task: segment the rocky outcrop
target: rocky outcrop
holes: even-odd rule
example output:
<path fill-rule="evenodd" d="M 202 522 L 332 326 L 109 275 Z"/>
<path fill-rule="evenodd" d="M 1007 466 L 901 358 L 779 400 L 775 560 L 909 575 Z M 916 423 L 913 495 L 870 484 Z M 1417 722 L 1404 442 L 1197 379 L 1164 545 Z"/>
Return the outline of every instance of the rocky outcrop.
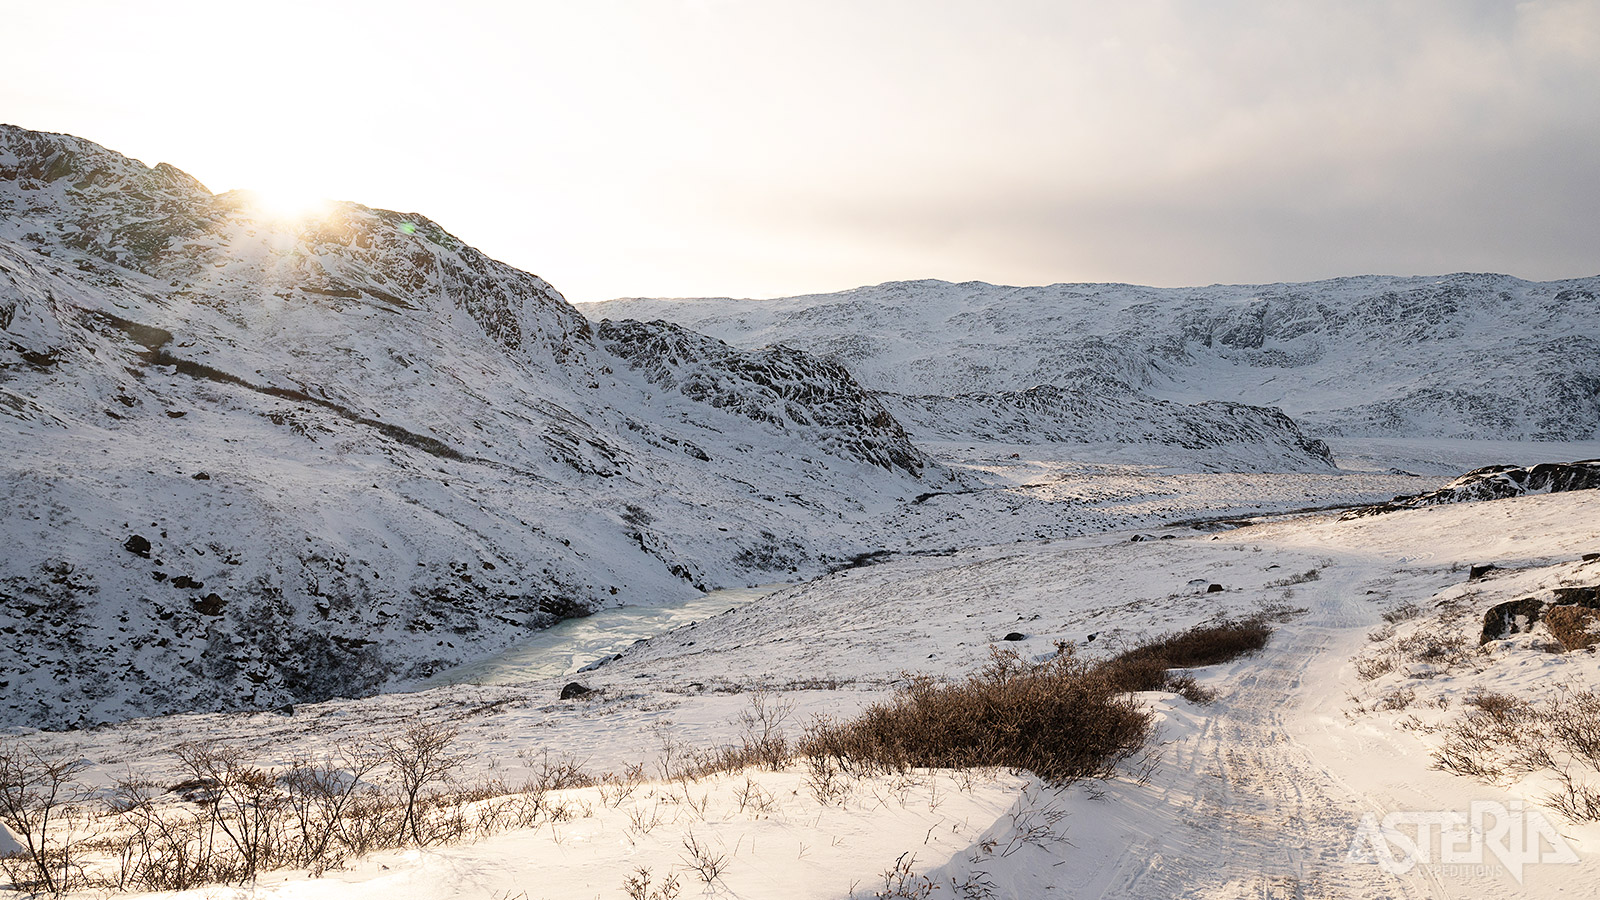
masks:
<path fill-rule="evenodd" d="M 1528 597 L 1495 605 L 1486 612 L 1480 639 L 1480 645 L 1512 635 L 1532 631 L 1535 625 L 1541 623 L 1569 650 L 1586 649 L 1600 642 L 1600 585 L 1576 586 L 1567 585 L 1550 589 L 1553 603 L 1537 597 Z"/>
<path fill-rule="evenodd" d="M 780 346 L 741 352 L 718 340 L 664 322 L 606 321 L 599 323 L 597 334 L 603 347 L 641 373 L 651 384 L 674 391 L 710 408 L 742 416 L 778 430 L 797 430 L 832 454 L 919 476 L 930 463 L 913 445 L 899 422 L 838 363 Z"/>
<path fill-rule="evenodd" d="M 1396 497 L 1392 501 L 1347 512 L 1341 517 L 1347 519 L 1395 511 L 1451 503 L 1485 501 L 1528 495 L 1600 488 L 1600 460 L 1585 460 L 1571 463 L 1548 463 L 1527 467 L 1496 465 L 1479 468 L 1460 476 L 1440 489 L 1416 495 Z"/>
<path fill-rule="evenodd" d="M 1589 607 L 1570 605 L 1558 605 L 1550 607 L 1545 613 L 1544 619 L 1548 628 L 1568 651 L 1584 650 L 1600 645 L 1600 611 Z"/>
<path fill-rule="evenodd" d="M 1499 640 L 1513 634 L 1529 632 L 1540 620 L 1541 614 L 1545 607 L 1544 601 L 1532 597 L 1496 604 L 1486 612 L 1479 642 L 1480 646 L 1494 640 Z"/>

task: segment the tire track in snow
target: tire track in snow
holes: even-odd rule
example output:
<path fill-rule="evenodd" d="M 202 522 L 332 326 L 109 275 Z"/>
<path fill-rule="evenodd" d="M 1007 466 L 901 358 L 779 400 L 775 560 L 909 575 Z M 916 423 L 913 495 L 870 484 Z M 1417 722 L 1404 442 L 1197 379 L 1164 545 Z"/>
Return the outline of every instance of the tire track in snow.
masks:
<path fill-rule="evenodd" d="M 1374 864 L 1346 859 L 1361 814 L 1385 811 L 1347 788 L 1297 742 L 1285 724 L 1285 714 L 1310 689 L 1304 677 L 1311 662 L 1327 651 L 1335 631 L 1363 625 L 1370 614 L 1361 607 L 1365 586 L 1327 580 L 1305 591 L 1312 615 L 1277 631 L 1267 650 L 1241 663 L 1196 733 L 1164 747 L 1163 775 L 1152 785 L 1169 820 L 1157 833 L 1131 844 L 1097 881 L 1103 898 L 1351 898 L 1444 897 L 1444 889 L 1422 866 L 1405 876 L 1392 875 Z"/>

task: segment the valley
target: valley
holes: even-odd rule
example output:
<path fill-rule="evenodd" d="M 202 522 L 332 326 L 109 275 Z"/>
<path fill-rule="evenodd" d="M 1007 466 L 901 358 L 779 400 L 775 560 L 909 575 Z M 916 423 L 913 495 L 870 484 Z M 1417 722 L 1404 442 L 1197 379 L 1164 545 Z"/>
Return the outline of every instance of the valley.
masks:
<path fill-rule="evenodd" d="M 1599 758 L 1557 727 L 1600 690 L 1593 643 L 1506 604 L 1534 597 L 1582 625 L 1595 607 L 1556 601 L 1600 583 L 1600 495 L 1589 483 L 1499 472 L 1456 494 L 1436 493 L 1470 469 L 1600 460 L 1600 277 L 1541 283 L 1485 273 L 1193 288 L 902 282 L 785 300 L 620 300 L 574 307 L 546 280 L 491 259 L 423 216 L 344 203 L 288 218 L 243 192 L 215 194 L 172 165 L 149 166 L 79 138 L 0 126 L 0 697 L 0 761 L 66 759 L 82 797 L 63 826 L 80 841 L 81 884 L 162 897 L 640 897 L 1496 897 L 1588 896 L 1600 891 Z M 1081 660 L 1085 674 L 1176 632 L 1242 622 L 1271 628 L 1266 646 L 1124 694 L 1153 732 L 1108 774 L 1053 785 L 1024 769 L 973 765 L 877 769 L 795 750 L 820 729 L 1011 662 L 1022 670 Z M 443 775 L 410 785 L 443 837 L 425 840 L 409 805 L 400 831 L 347 858 L 186 883 L 114 878 L 177 851 L 150 853 L 148 809 L 189 816 L 224 789 L 193 760 L 228 760 L 266 795 L 314 769 L 335 789 L 372 786 L 404 767 L 351 762 L 420 728 L 449 747 Z M 755 735 L 793 751 L 717 768 Z M 1488 726 L 1508 721 L 1549 739 L 1537 755 Z M 1463 831 L 1464 816 L 1499 809 L 1495 828 Z M 1534 846 L 1506 844 L 1511 827 L 1533 827 Z M 16 829 L 0 833 L 0 856 L 19 849 Z"/>

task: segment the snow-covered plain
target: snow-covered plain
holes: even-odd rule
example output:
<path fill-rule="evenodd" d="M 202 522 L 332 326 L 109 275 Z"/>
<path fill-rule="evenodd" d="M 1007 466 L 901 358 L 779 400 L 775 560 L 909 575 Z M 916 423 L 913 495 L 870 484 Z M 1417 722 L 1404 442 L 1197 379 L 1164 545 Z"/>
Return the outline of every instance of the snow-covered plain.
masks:
<path fill-rule="evenodd" d="M 1162 724 L 1153 755 L 1116 778 L 1055 791 L 1023 775 L 984 773 L 851 780 L 847 797 L 824 804 L 808 789 L 805 770 L 742 773 L 699 783 L 649 783 L 615 806 L 595 788 L 571 794 L 575 818 L 561 825 L 460 846 L 386 853 L 317 881 L 281 874 L 238 896 L 619 897 L 636 867 L 681 875 L 689 897 L 705 888 L 688 872 L 682 840 L 690 833 L 727 851 L 729 864 L 707 894 L 730 897 L 870 897 L 903 853 L 949 897 L 952 884 L 988 884 L 1003 897 L 1578 897 L 1600 891 L 1600 829 L 1546 814 L 1576 858 L 1509 867 L 1487 850 L 1481 865 L 1428 863 L 1400 872 L 1353 852 L 1364 815 L 1467 812 L 1473 802 L 1539 806 L 1546 786 L 1537 779 L 1491 787 L 1430 768 L 1437 734 L 1407 726 L 1408 710 L 1375 710 L 1370 698 L 1394 685 L 1362 681 L 1355 668 L 1388 610 L 1462 596 L 1469 565 L 1492 561 L 1510 574 L 1472 583 L 1469 612 L 1446 625 L 1474 644 L 1483 609 L 1546 584 L 1600 582 L 1600 562 L 1578 561 L 1600 547 L 1600 494 L 1579 492 L 1399 512 L 1344 522 L 1329 513 L 1284 517 L 1217 533 L 1184 526 L 967 548 L 945 556 L 905 557 L 827 576 L 653 638 L 582 677 L 599 695 L 559 702 L 561 678 L 515 685 L 463 686 L 298 707 L 293 714 L 211 714 L 137 720 L 90 731 L 30 737 L 95 761 L 94 776 L 107 779 L 129 768 L 173 778 L 162 750 L 186 739 L 233 743 L 267 763 L 423 718 L 459 728 L 482 768 L 516 778 L 528 753 L 571 754 L 600 772 L 659 760 L 663 742 L 705 747 L 734 740 L 753 695 L 792 706 L 791 729 L 815 715 L 845 716 L 887 695 L 908 671 L 956 677 L 974 670 L 1008 631 L 1027 636 L 1009 645 L 1042 659 L 1064 641 L 1086 654 L 1214 618 L 1267 612 L 1283 620 L 1265 652 L 1196 673 L 1220 696 L 1200 706 L 1170 694 L 1142 694 Z M 1463 668 L 1408 679 L 1435 719 L 1456 715 L 1471 690 L 1489 688 L 1535 697 L 1600 686 L 1596 657 L 1507 642 Z M 739 803 L 751 783 L 772 800 L 764 812 Z M 660 824 L 640 834 L 634 814 L 659 818 Z M 215 887 L 189 896 L 235 896 Z"/>

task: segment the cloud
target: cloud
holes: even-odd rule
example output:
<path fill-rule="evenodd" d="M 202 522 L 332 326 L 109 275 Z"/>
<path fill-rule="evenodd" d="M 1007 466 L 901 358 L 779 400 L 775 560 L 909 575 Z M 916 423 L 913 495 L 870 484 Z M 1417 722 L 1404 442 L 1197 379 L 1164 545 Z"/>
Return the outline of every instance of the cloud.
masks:
<path fill-rule="evenodd" d="M 1285 0 L 984 0 L 811 0 L 805 3 L 637 0 L 464 2 L 447 17 L 420 1 L 338 5 L 282 0 L 266 18 L 248 8 L 158 1 L 137 6 L 65 0 L 21 13 L 14 68 L 60 75 L 0 85 L 0 100 L 24 126 L 73 131 L 138 157 L 175 162 L 214 187 L 265 187 L 276 178 L 328 195 L 427 213 L 491 253 L 545 275 L 578 300 L 629 294 L 770 294 L 833 289 L 895 278 L 947 277 L 1019 283 L 1097 278 L 1166 284 L 1307 278 L 1335 274 L 1491 269 L 1540 278 L 1594 273 L 1599 242 L 1600 4 L 1581 0 L 1402 0 L 1344 3 Z"/>
<path fill-rule="evenodd" d="M 1600 91 L 1600 5 L 1580 3 L 1260 4 L 1154 4 L 1108 6 L 1028 39 L 1054 53 L 1030 57 L 977 94 L 993 102 L 980 110 L 953 103 L 948 118 L 966 123 L 946 144 L 913 146 L 894 134 L 872 134 L 860 159 L 834 159 L 807 179 L 751 181 L 732 213 L 761 228 L 895 247 L 897 259 L 923 255 L 930 275 L 1005 272 L 1004 280 L 1112 279 L 1167 284 L 1292 279 L 1375 271 L 1406 273 L 1488 268 L 1541 279 L 1595 273 L 1600 234 L 1593 211 L 1600 199 Z"/>

